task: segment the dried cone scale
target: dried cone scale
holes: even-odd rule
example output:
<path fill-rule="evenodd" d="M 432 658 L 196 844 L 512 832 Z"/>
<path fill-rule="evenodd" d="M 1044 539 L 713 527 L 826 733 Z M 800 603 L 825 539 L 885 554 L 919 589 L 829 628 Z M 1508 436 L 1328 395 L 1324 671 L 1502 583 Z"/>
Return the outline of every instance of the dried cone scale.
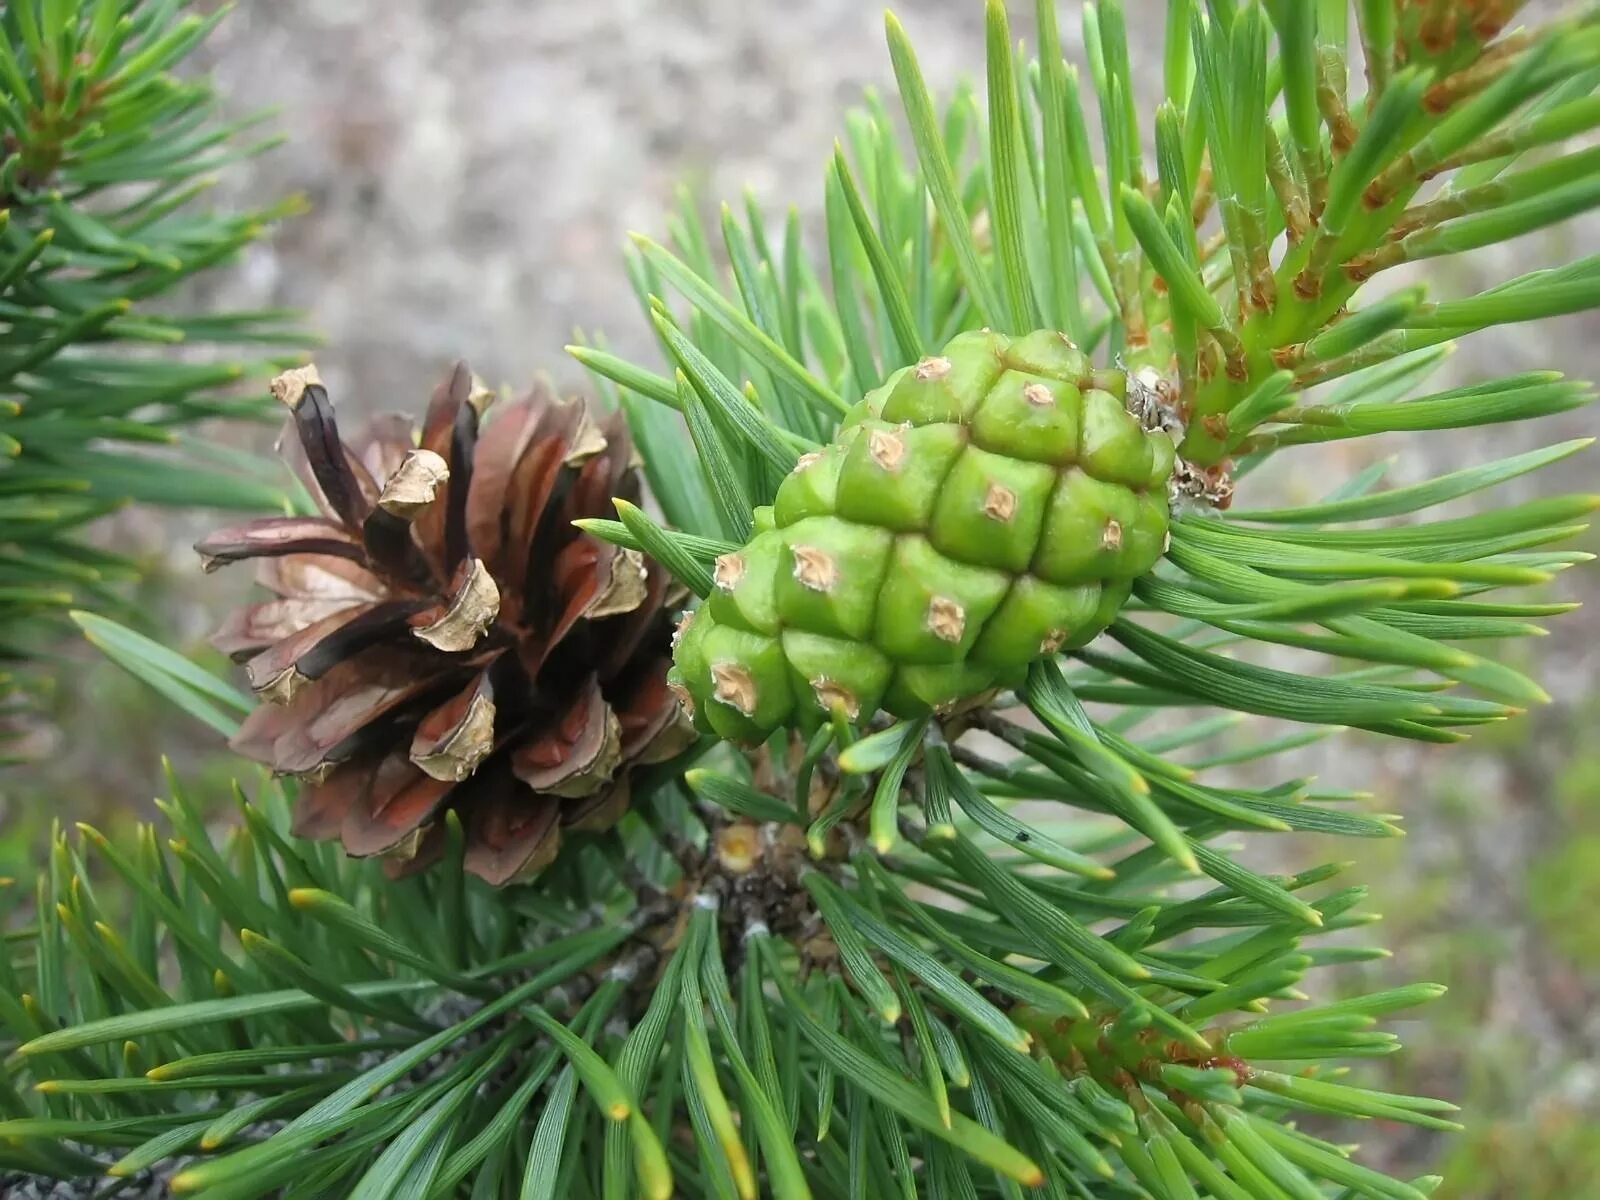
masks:
<path fill-rule="evenodd" d="M 541 389 L 498 406 L 479 434 L 491 398 L 460 365 L 433 395 L 419 439 L 409 418 L 379 417 L 351 443 L 342 443 L 326 391 L 312 367 L 286 373 L 273 383 L 293 422 L 286 452 L 319 505 L 321 515 L 266 518 L 214 533 L 197 546 L 208 568 L 252 558 L 272 598 L 240 609 L 215 636 L 218 646 L 246 664 L 251 684 L 263 701 L 234 739 L 237 750 L 303 780 L 294 831 L 304 837 L 339 838 L 352 855 L 387 855 L 401 869 L 427 863 L 442 845 L 446 810 L 455 809 L 464 824 L 467 868 L 495 885 L 528 878 L 553 860 L 564 829 L 604 828 L 627 808 L 629 766 L 672 756 L 692 737 L 666 685 L 670 637 L 669 580 L 659 568 L 573 528 L 573 520 L 610 511 L 612 497 L 639 495 L 631 442 L 620 419 L 595 420 L 582 400 L 563 402 Z"/>
<path fill-rule="evenodd" d="M 927 714 L 999 685 L 1014 684 L 1039 655 L 1084 644 L 1104 629 L 1164 549 L 1175 447 L 1167 433 L 1147 430 L 1126 406 L 1127 376 L 1117 371 L 1096 371 L 1064 335 L 1045 330 L 1017 338 L 985 331 L 961 334 L 938 353 L 895 373 L 849 415 L 833 444 L 804 457 L 757 519 L 757 533 L 747 545 L 717 561 L 711 598 L 679 628 L 672 681 L 701 729 L 751 742 L 786 724 L 810 725 L 839 708 L 853 721 L 882 709 L 902 718 Z"/>

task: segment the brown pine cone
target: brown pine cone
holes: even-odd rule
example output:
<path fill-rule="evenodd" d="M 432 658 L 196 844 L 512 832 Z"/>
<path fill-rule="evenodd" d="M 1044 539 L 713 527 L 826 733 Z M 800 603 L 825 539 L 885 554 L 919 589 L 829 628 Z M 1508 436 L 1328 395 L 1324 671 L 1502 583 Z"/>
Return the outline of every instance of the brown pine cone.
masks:
<path fill-rule="evenodd" d="M 639 481 L 625 424 L 614 415 L 596 421 L 582 400 L 563 402 L 542 388 L 498 407 L 480 433 L 480 419 L 493 397 L 460 364 L 431 399 L 420 441 L 407 417 L 377 417 L 358 440 L 341 442 L 330 400 L 313 367 L 287 372 L 272 387 L 292 415 L 284 451 L 322 510 L 320 516 L 271 517 L 216 532 L 197 544 L 207 570 L 242 559 L 258 559 L 259 580 L 275 597 L 236 611 L 213 640 L 246 667 L 252 687 L 264 701 L 233 739 L 236 750 L 304 781 L 294 827 L 300 837 L 339 838 L 351 855 L 386 854 L 400 871 L 430 862 L 443 846 L 445 812 L 455 808 L 466 831 L 466 868 L 494 885 L 528 878 L 553 861 L 564 829 L 604 829 L 626 811 L 631 766 L 672 757 L 692 739 L 665 684 L 670 659 L 669 578 L 659 567 L 574 528 L 577 518 L 610 515 L 612 497 L 638 499 Z"/>

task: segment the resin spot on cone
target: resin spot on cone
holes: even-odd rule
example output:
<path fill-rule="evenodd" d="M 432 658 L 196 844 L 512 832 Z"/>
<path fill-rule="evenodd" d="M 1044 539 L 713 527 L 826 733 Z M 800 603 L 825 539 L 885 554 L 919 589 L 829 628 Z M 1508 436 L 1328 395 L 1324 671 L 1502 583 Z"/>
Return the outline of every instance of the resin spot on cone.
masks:
<path fill-rule="evenodd" d="M 1010 522 L 1016 514 L 1018 498 L 1016 492 L 999 484 L 991 484 L 985 495 L 983 510 L 986 516 L 997 521 Z"/>
<path fill-rule="evenodd" d="M 714 584 L 720 591 L 731 592 L 736 588 L 744 577 L 746 569 L 744 558 L 739 553 L 730 553 L 719 556 L 715 561 L 713 575 Z"/>
<path fill-rule="evenodd" d="M 879 467 L 886 471 L 893 472 L 899 470 L 906 458 L 907 446 L 904 437 L 897 431 L 874 430 L 868 436 L 868 451 L 870 456 Z"/>
<path fill-rule="evenodd" d="M 836 709 L 841 710 L 847 718 L 853 721 L 859 718 L 861 709 L 860 701 L 857 695 L 847 687 L 825 677 L 819 677 L 809 682 L 818 702 L 824 711 L 831 713 Z"/>
<path fill-rule="evenodd" d="M 834 558 L 823 550 L 811 546 L 797 545 L 792 548 L 795 579 L 805 587 L 814 591 L 825 593 L 832 591 L 838 582 L 839 572 Z"/>
<path fill-rule="evenodd" d="M 964 635 L 966 624 L 966 613 L 962 606 L 954 600 L 943 596 L 934 596 L 929 605 L 926 623 L 929 630 L 938 638 L 949 643 L 959 643 Z"/>
<path fill-rule="evenodd" d="M 754 676 L 748 669 L 737 663 L 720 662 L 712 665 L 711 670 L 715 699 L 733 707 L 748 717 L 754 715 L 757 706 L 758 694 Z"/>

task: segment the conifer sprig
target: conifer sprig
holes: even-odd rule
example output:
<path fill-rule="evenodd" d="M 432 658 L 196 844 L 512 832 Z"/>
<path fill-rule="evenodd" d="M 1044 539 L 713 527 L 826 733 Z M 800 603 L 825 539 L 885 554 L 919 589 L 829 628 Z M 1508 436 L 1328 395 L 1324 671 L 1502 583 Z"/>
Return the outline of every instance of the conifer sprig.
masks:
<path fill-rule="evenodd" d="M 1345 729 L 1449 742 L 1541 699 L 1536 683 L 1468 647 L 1530 632 L 1561 608 L 1511 596 L 1583 557 L 1552 547 L 1584 523 L 1590 498 L 1555 498 L 1458 517 L 1434 511 L 1573 454 L 1574 442 L 1386 490 L 1369 470 L 1292 509 L 1254 499 L 1250 471 L 1272 453 L 1313 456 L 1320 440 L 1527 419 L 1584 403 L 1588 390 L 1545 372 L 1426 392 L 1452 334 L 1589 304 L 1584 262 L 1436 306 L 1409 291 L 1350 306 L 1382 246 L 1482 245 L 1588 203 L 1507 212 L 1571 183 L 1518 181 L 1507 159 L 1582 130 L 1596 73 L 1587 18 L 1531 34 L 1503 29 L 1514 6 L 1465 0 L 1416 6 L 1262 3 L 1171 3 L 1154 167 L 1144 159 L 1122 3 L 1085 6 L 1083 81 L 1061 57 L 1054 5 L 1041 2 L 1042 61 L 1016 52 L 1002 4 L 989 4 L 987 88 L 936 106 L 899 24 L 888 32 L 911 141 L 871 97 L 826 170 L 824 253 L 811 261 L 794 217 L 770 231 L 753 202 L 708 231 L 688 197 L 665 243 L 640 238 L 629 266 L 668 370 L 578 348 L 631 420 L 665 523 L 632 504 L 584 528 L 668 565 L 699 597 L 712 596 L 793 468 L 826 446 L 884 378 L 983 326 L 1016 338 L 1051 326 L 1097 356 L 1081 390 L 1127 398 L 1143 426 L 1180 444 L 1170 547 L 1095 642 L 1037 659 L 1003 690 L 896 723 L 835 703 L 822 719 L 744 750 L 710 739 L 636 777 L 631 810 L 610 832 L 577 835 L 532 885 L 492 894 L 459 870 L 459 830 L 440 870 L 400 882 L 287 836 L 275 786 L 220 840 L 184 801 L 166 806 L 177 837 L 57 839 L 33 923 L 14 936 L 0 1013 L 17 1045 L 0 1099 L 7 1166 L 63 1176 L 160 1169 L 179 1195 L 606 1197 L 1059 1196 L 1311 1200 L 1344 1194 L 1418 1200 L 1439 1181 L 1390 1179 L 1302 1126 L 1306 1114 L 1453 1128 L 1447 1102 L 1375 1091 L 1342 1073 L 1398 1047 L 1384 1020 L 1439 993 L 1428 983 L 1329 1000 L 1318 969 L 1381 958 L 1356 932 L 1373 920 L 1337 865 L 1265 874 L 1236 854 L 1246 834 L 1396 837 L 1400 817 L 1288 773 L 1279 755 Z M 89 622 L 118 660 L 223 729 L 234 720 L 227 691 L 124 630 Z M 1323 670 L 1289 670 L 1260 651 L 1275 644 L 1321 655 Z M 1444 167 L 1464 200 L 1418 188 Z"/>
<path fill-rule="evenodd" d="M 1531 31 L 1507 29 L 1515 5 L 1362 6 L 1353 23 L 1342 5 L 1169 3 L 1165 101 L 1154 116 L 1155 163 L 1144 160 L 1121 2 L 1084 6 L 1085 83 L 1061 55 L 1054 3 L 1037 4 L 1041 60 L 1015 50 L 1002 3 L 989 3 L 987 105 L 963 88 L 941 109 L 929 95 L 908 36 L 891 15 L 887 34 L 910 142 L 875 96 L 852 119 L 825 176 L 825 250 L 812 261 L 792 215 L 775 236 L 751 199 L 707 230 L 687 195 L 663 242 L 637 236 L 629 270 L 680 385 L 592 346 L 572 348 L 628 409 L 657 473 L 664 528 L 636 510 L 590 527 L 601 536 L 694 564 L 684 579 L 703 598 L 746 535 L 707 521 L 713 492 L 690 472 L 670 408 L 707 411 L 694 450 L 760 508 L 776 498 L 750 425 L 823 444 L 879 383 L 974 328 L 1015 336 L 1053 327 L 1130 379 L 1146 426 L 1170 429 L 1179 448 L 1170 547 L 1102 641 L 1034 666 L 1025 686 L 928 721 L 852 730 L 842 712 L 809 745 L 832 739 L 860 798 L 813 813 L 806 841 L 816 854 L 833 831 L 854 828 L 866 845 L 820 906 L 837 927 L 843 896 L 870 909 L 888 880 L 946 892 L 918 930 L 970 971 L 974 952 L 1003 968 L 1011 955 L 1039 958 L 1088 991 L 1111 1027 L 1149 1023 L 1180 1046 L 1207 1036 L 1183 1014 L 1236 1012 L 1284 992 L 1230 981 L 1215 994 L 1147 1007 L 1141 919 L 1105 936 L 1074 924 L 1070 894 L 1121 895 L 1147 869 L 1166 887 L 1208 876 L 1209 897 L 1312 930 L 1330 913 L 1242 867 L 1216 843 L 1226 832 L 1302 830 L 1380 837 L 1394 825 L 1310 798 L 1300 781 L 1256 792 L 1197 781 L 1172 752 L 1219 726 L 1202 715 L 1188 733 L 1135 737 L 1161 711 L 1217 708 L 1310 727 L 1265 739 L 1262 756 L 1344 728 L 1446 743 L 1547 699 L 1535 682 L 1471 648 L 1480 639 L 1526 635 L 1559 609 L 1508 596 L 1590 556 L 1551 548 L 1584 528 L 1597 499 L 1579 495 L 1443 518 L 1432 512 L 1586 447 L 1577 441 L 1384 491 L 1376 471 L 1336 485 L 1320 503 L 1274 510 L 1249 497 L 1249 474 L 1270 455 L 1337 439 L 1528 420 L 1586 404 L 1591 389 L 1547 371 L 1428 391 L 1451 337 L 1597 305 L 1592 261 L 1528 273 L 1476 296 L 1433 301 L 1421 287 L 1372 297 L 1371 279 L 1400 263 L 1477 250 L 1594 207 L 1583 169 L 1591 150 L 1562 144 L 1591 126 L 1589 94 L 1599 79 L 1592 14 Z M 1154 1196 L 1320 1194 L 1309 1178 L 1383 1196 L 1415 1192 L 1284 1143 L 1282 1128 L 1218 1112 L 1198 1117 L 1142 1077 L 1130 1098 L 1140 1133 L 1114 1171 Z M 1113 867 L 1006 811 L 1010 800 L 1051 801 L 1120 821 L 1132 853 Z M 845 977 L 867 1012 L 902 1014 L 855 953 L 840 945 Z M 1253 644 L 1321 653 L 1329 666 L 1311 674 L 1263 663 Z M 992 1098 L 992 1080 L 971 1087 L 972 1112 L 1009 1131 Z M 951 1093 L 907 1060 L 899 1067 L 937 1105 Z M 959 835 L 963 822 L 1012 848 L 1009 862 Z M 1097 1195 L 1091 1159 L 1066 1167 L 1073 1186 Z M 1156 1077 L 1206 1085 L 1169 1060 Z"/>
<path fill-rule="evenodd" d="M 1469 249 L 1535 229 L 1525 220 L 1456 227 L 1455 211 L 1525 194 L 1505 153 L 1488 169 L 1445 170 L 1465 147 L 1482 149 L 1530 112 L 1577 102 L 1600 77 L 1590 16 L 1495 40 L 1503 16 L 1464 4 L 1421 26 L 1407 19 L 1390 39 L 1372 12 L 1362 18 L 1370 46 L 1389 46 L 1389 82 L 1369 99 L 1349 97 L 1343 25 L 1322 29 L 1302 6 L 1171 5 L 1175 76 L 1188 90 L 1168 98 L 1157 121 L 1158 170 L 1149 176 L 1120 98 L 1132 84 L 1120 45 L 1121 7 L 1088 9 L 1085 38 L 1107 146 L 1097 174 L 1070 69 L 1053 56 L 1012 67 L 1003 5 L 990 4 L 990 98 L 1013 94 L 1023 118 L 986 140 L 976 97 L 965 91 L 936 113 L 906 36 L 891 16 L 889 43 L 912 135 L 909 150 L 876 100 L 849 122 L 850 144 L 828 167 L 827 263 L 810 265 L 791 220 L 775 245 L 752 202 L 742 223 L 725 207 L 720 232 L 733 273 L 729 290 L 689 197 L 674 222 L 677 250 L 640 236 L 630 270 L 670 358 L 683 365 L 690 392 L 596 348 L 574 347 L 578 358 L 621 387 L 650 462 L 675 463 L 684 452 L 678 433 L 642 402 L 698 393 L 715 428 L 728 439 L 707 458 L 756 505 L 772 502 L 776 480 L 752 459 L 759 444 L 827 437 L 829 414 L 956 333 L 982 324 L 1021 334 L 1054 313 L 1071 334 L 1150 385 L 1180 432 L 1179 501 L 1168 560 L 1138 590 L 1139 604 L 1260 641 L 1307 645 L 1343 659 L 1418 667 L 1482 693 L 1488 701 L 1414 695 L 1375 723 L 1391 734 L 1451 741 L 1450 726 L 1504 716 L 1542 696 L 1535 684 L 1453 646 L 1462 616 L 1485 617 L 1483 590 L 1537 584 L 1585 557 L 1540 549 L 1581 529 L 1596 499 L 1576 496 L 1514 510 L 1389 529 L 1341 529 L 1389 509 L 1320 507 L 1301 533 L 1261 510 L 1227 514 L 1238 480 L 1275 450 L 1383 433 L 1431 431 L 1537 418 L 1587 403 L 1590 386 L 1538 371 L 1429 393 L 1424 386 L 1450 336 L 1595 304 L 1590 262 L 1527 274 L 1473 298 L 1430 303 L 1417 287 L 1358 307 L 1359 257 L 1437 228 L 1440 246 Z M 1160 633 L 1120 636 L 1136 670 L 1177 671 L 1177 691 L 1251 711 L 1288 715 L 1269 675 L 1212 664 L 1208 651 L 1167 649 Z M 703 520 L 715 503 L 697 478 L 657 467 L 653 476 L 669 525 L 690 534 L 729 536 Z M 1485 465 L 1420 489 L 1413 515 L 1522 471 L 1522 459 Z M 627 540 L 709 565 L 724 547 L 651 532 L 631 513 Z M 1285 196 L 1304 196 L 1304 227 L 1263 181 L 1269 144 L 1290 156 Z M 1338 621 L 1305 632 L 1313 588 L 1344 587 Z M 1378 711 L 1377 684 L 1338 687 Z M 1105 312 L 1096 320 L 1079 280 L 1096 280 Z M 1273 79 L 1258 65 L 1277 31 Z M 1417 586 L 1389 602 L 1370 586 Z M 661 296 L 687 299 L 688 314 L 674 318 Z M 1039 5 L 1041 30 L 1056 29 L 1053 4 Z M 1412 199 L 1442 172 L 1419 217 Z M 708 569 L 685 580 L 704 595 Z M 1264 146 L 1238 132 L 1264 129 Z"/>
<path fill-rule="evenodd" d="M 1397 1046 L 1380 1019 L 1438 995 L 1429 984 L 1285 1010 L 1310 971 L 1382 955 L 1357 943 L 1318 947 L 1321 936 L 1364 926 L 1361 887 L 1328 890 L 1338 867 L 1267 879 L 1229 866 L 1231 882 L 1181 899 L 1169 890 L 1175 867 L 1114 820 L 1021 824 L 955 767 L 960 756 L 996 799 L 1014 785 L 1047 795 L 1015 769 L 937 748 L 922 761 L 934 819 L 879 856 L 835 826 L 813 857 L 800 811 L 756 787 L 743 758 L 719 755 L 702 771 L 657 776 L 618 831 L 577 840 L 537 885 L 508 900 L 459 870 L 460 826 L 448 867 L 404 881 L 288 834 L 289 796 L 276 784 L 236 798 L 241 821 L 219 837 L 175 778 L 162 822 L 120 842 L 89 828 L 55 838 L 32 920 L 7 938 L 0 1017 L 13 1043 L 1 1129 L 4 1169 L 71 1178 L 102 1175 L 209 1197 L 368 1195 L 843 1195 L 853 1187 L 987 1195 L 1072 1177 L 1095 1189 L 1120 1174 L 1157 1195 L 1173 1157 L 1200 1178 L 1268 1171 L 1302 1188 L 1321 1178 L 1409 1199 L 1427 1191 L 1380 1177 L 1315 1139 L 1272 1123 L 1288 1110 L 1451 1128 L 1448 1104 L 1367 1090 L 1304 1065 L 1390 1053 Z M 1273 791 L 1228 794 L 1240 819 L 1209 811 L 1202 786 L 1174 779 L 1152 793 L 1190 838 L 1209 829 L 1276 821 L 1360 836 L 1387 836 L 1387 823 Z M 828 785 L 843 800 L 863 795 L 858 776 Z M 1080 877 L 1022 869 L 1066 858 Z"/>
<path fill-rule="evenodd" d="M 83 526 L 129 502 L 258 510 L 290 503 L 275 473 L 239 453 L 207 444 L 187 430 L 208 417 L 262 415 L 266 395 L 249 396 L 246 381 L 267 376 L 271 356 L 308 340 L 288 312 L 195 313 L 149 304 L 244 251 L 272 223 L 304 206 L 296 196 L 256 210 L 229 213 L 204 204 L 217 172 L 278 142 L 254 131 L 260 120 L 222 119 L 209 81 L 177 73 L 183 62 L 226 16 L 226 6 L 203 16 L 156 0 L 22 0 L 0 15 L 0 526 L 0 658 L 26 660 L 72 606 L 114 607 L 120 582 L 137 573 L 125 558 L 81 541 Z M 179 358 L 172 348 L 204 348 Z"/>

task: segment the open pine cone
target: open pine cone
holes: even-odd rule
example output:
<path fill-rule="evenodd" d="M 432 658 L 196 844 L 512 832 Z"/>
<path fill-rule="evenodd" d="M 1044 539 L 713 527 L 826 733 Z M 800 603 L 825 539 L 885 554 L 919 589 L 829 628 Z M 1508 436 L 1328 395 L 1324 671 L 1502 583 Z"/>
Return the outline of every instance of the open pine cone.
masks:
<path fill-rule="evenodd" d="M 543 389 L 502 405 L 480 435 L 480 419 L 492 398 L 460 364 L 431 399 L 420 441 L 407 417 L 379 416 L 358 440 L 342 443 L 327 392 L 311 366 L 278 377 L 273 390 L 293 415 L 285 452 L 315 498 L 323 515 L 264 518 L 214 533 L 197 545 L 208 570 L 241 559 L 259 559 L 259 580 L 275 597 L 237 611 L 215 637 L 217 646 L 245 663 L 253 689 L 265 700 L 234 737 L 236 750 L 303 780 L 295 833 L 340 840 L 352 855 L 385 854 L 402 870 L 429 862 L 443 845 L 445 811 L 455 808 L 465 828 L 467 868 L 493 885 L 529 878 L 553 860 L 564 829 L 603 829 L 627 809 L 630 766 L 670 758 L 691 740 L 665 681 L 670 660 L 669 579 L 659 567 L 576 529 L 574 519 L 611 514 L 613 497 L 637 498 L 640 485 L 623 421 L 594 419 L 581 399 L 564 403 Z"/>

